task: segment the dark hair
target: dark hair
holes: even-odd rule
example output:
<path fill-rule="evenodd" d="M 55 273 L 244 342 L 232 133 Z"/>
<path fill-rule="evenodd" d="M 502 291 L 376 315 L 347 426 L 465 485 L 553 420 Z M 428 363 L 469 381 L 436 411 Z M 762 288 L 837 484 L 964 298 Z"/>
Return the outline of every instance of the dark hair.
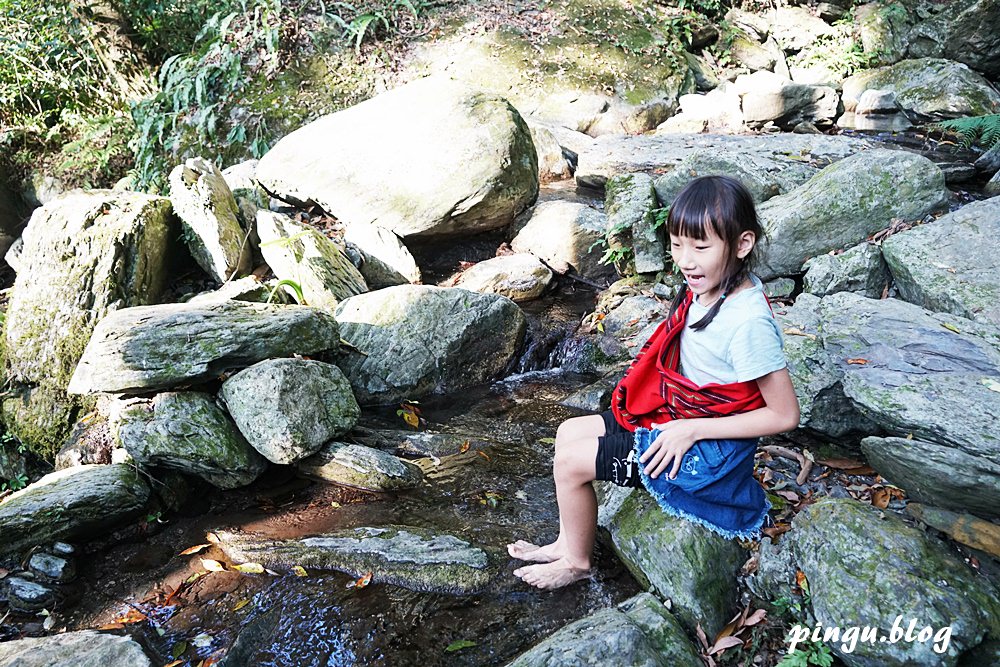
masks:
<path fill-rule="evenodd" d="M 670 207 L 667 225 L 669 234 L 703 240 L 707 238 L 709 225 L 716 236 L 723 240 L 726 250 L 726 265 L 721 285 L 722 295 L 702 319 L 689 327 L 694 330 L 704 329 L 714 318 L 723 304 L 728 293 L 746 281 L 758 260 L 758 247 L 765 239 L 765 234 L 759 222 L 752 196 L 745 186 L 737 179 L 722 175 L 712 175 L 697 178 L 688 183 L 676 197 Z M 737 257 L 738 242 L 740 235 L 747 231 L 753 232 L 756 238 L 755 246 L 743 260 Z M 681 285 L 670 309 L 670 317 L 685 299 L 688 289 L 686 282 Z"/>

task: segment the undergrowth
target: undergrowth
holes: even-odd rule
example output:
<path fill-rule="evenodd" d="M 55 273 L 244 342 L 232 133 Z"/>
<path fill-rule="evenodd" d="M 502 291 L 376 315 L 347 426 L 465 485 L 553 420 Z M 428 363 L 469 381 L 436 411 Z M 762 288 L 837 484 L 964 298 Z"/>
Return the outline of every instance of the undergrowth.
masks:
<path fill-rule="evenodd" d="M 1000 114 L 989 114 L 991 115 L 975 116 L 943 121 L 933 124 L 933 129 L 955 133 L 960 137 L 964 147 L 969 148 L 975 143 L 987 150 L 1000 143 Z"/>

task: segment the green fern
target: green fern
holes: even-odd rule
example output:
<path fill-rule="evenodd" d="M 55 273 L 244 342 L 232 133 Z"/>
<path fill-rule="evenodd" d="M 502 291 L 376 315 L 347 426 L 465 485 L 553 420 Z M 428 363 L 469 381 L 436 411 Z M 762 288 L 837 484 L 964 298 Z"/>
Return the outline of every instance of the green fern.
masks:
<path fill-rule="evenodd" d="M 961 118 L 938 122 L 932 128 L 942 131 L 952 132 L 961 136 L 963 146 L 968 148 L 974 144 L 978 144 L 985 149 L 989 149 L 1000 142 L 1000 114 L 987 115 Z"/>

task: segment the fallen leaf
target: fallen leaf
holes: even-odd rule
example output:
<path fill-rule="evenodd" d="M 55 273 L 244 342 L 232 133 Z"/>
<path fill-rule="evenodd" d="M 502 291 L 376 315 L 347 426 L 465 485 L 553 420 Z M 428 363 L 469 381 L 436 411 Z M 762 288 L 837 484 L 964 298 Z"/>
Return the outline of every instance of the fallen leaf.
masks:
<path fill-rule="evenodd" d="M 889 503 L 890 497 L 890 493 L 884 488 L 872 489 L 871 500 L 871 504 L 880 509 L 885 509 Z"/>
<path fill-rule="evenodd" d="M 372 580 L 373 572 L 370 571 L 366 573 L 355 582 L 355 586 L 358 588 L 363 588 L 370 584 L 371 580 Z"/>
<path fill-rule="evenodd" d="M 307 572 L 301 565 L 296 565 L 291 568 L 291 570 L 295 575 L 300 577 L 304 577 L 308 576 Z"/>
<path fill-rule="evenodd" d="M 206 633 L 200 633 L 193 638 L 191 642 L 195 647 L 200 648 L 206 648 L 212 645 L 213 638 Z"/>
<path fill-rule="evenodd" d="M 813 340 L 816 340 L 817 336 L 814 334 L 807 333 L 796 327 L 788 327 L 783 330 L 784 333 L 788 335 L 794 335 L 807 337 Z"/>
<path fill-rule="evenodd" d="M 184 660 L 175 660 L 163 666 L 165 667 L 176 667 L 186 662 L 188 662 Z"/>
<path fill-rule="evenodd" d="M 800 496 L 796 492 L 788 490 L 777 491 L 777 494 L 786 499 L 793 502 L 797 502 L 800 500 Z"/>
<path fill-rule="evenodd" d="M 947 329 L 956 333 L 961 333 L 960 329 L 954 325 L 953 325 L 949 323 L 941 323 L 941 325 Z"/>
<path fill-rule="evenodd" d="M 844 470 L 862 467 L 863 463 L 852 459 L 840 458 L 829 458 L 827 459 L 817 459 L 816 462 L 827 467 Z"/>
<path fill-rule="evenodd" d="M 740 646 L 743 644 L 743 640 L 737 637 L 732 636 L 728 636 L 722 638 L 713 645 L 707 652 L 710 655 L 718 653 L 728 648 L 736 646 Z"/>
<path fill-rule="evenodd" d="M 985 386 L 991 391 L 1000 392 L 1000 383 L 995 380 L 991 378 L 982 378 L 981 383 Z"/>
<path fill-rule="evenodd" d="M 477 645 L 476 643 L 468 640 L 457 640 L 448 645 L 445 650 L 447 652 L 455 652 L 466 648 L 473 647 Z"/>
<path fill-rule="evenodd" d="M 871 475 L 875 473 L 875 470 L 869 466 L 865 465 L 862 465 L 856 468 L 852 468 L 843 470 L 843 474 L 850 476 L 865 475 Z"/>
<path fill-rule="evenodd" d="M 850 358 L 846 360 L 848 364 L 859 365 L 864 365 L 869 363 L 867 359 L 859 358 Z"/>
<path fill-rule="evenodd" d="M 233 612 L 237 611 L 250 604 L 250 599 L 243 599 L 236 603 L 233 608 Z"/>
<path fill-rule="evenodd" d="M 264 574 L 264 567 L 258 563 L 250 562 L 236 565 L 232 568 L 238 571 L 247 574 Z"/>
<path fill-rule="evenodd" d="M 125 625 L 118 623 L 110 623 L 98 627 L 97 630 L 117 630 L 124 629 Z M 176 663 L 170 663 L 173 664 L 178 664 Z"/>
<path fill-rule="evenodd" d="M 460 447 L 459 451 L 460 453 L 464 453 L 468 451 L 470 447 L 470 441 L 466 440 Z"/>
<path fill-rule="evenodd" d="M 795 578 L 796 576 L 796 585 L 804 591 L 807 592 L 809 591 L 809 585 L 808 580 L 804 572 L 798 569 L 797 568 Z"/>
<path fill-rule="evenodd" d="M 490 456 L 484 452 L 478 449 L 477 454 L 484 458 L 488 461 L 490 460 Z"/>
<path fill-rule="evenodd" d="M 555 438 L 543 438 L 538 441 L 538 442 L 542 444 L 555 444 Z"/>
<path fill-rule="evenodd" d="M 763 609 L 758 609 L 749 616 L 744 623 L 744 626 L 752 626 L 757 624 L 761 622 L 766 619 L 767 615 L 766 611 Z"/>
<path fill-rule="evenodd" d="M 206 559 L 202 558 L 204 559 L 200 559 L 202 567 L 206 570 L 210 572 L 216 572 L 223 571 L 227 568 L 220 562 L 212 559 Z"/>
<path fill-rule="evenodd" d="M 171 656 L 177 660 L 187 649 L 187 644 L 185 641 L 180 641 L 173 645 L 171 652 Z"/>
<path fill-rule="evenodd" d="M 787 523 L 778 523 L 774 526 L 771 526 L 761 529 L 761 532 L 768 536 L 773 540 L 789 530 L 792 527 Z"/>
<path fill-rule="evenodd" d="M 188 548 L 179 553 L 179 555 L 191 555 L 199 552 L 212 545 L 205 543 L 194 546 Z"/>

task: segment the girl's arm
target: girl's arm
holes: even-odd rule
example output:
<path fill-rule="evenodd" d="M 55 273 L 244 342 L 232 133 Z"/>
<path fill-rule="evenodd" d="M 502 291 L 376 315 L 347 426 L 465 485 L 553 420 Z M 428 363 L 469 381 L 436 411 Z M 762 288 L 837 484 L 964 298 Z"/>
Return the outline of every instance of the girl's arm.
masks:
<path fill-rule="evenodd" d="M 683 456 L 697 440 L 744 439 L 777 434 L 792 430 L 798 426 L 800 417 L 799 404 L 787 368 L 783 368 L 758 378 L 757 382 L 766 406 L 752 411 L 723 417 L 683 419 L 652 425 L 662 431 L 640 459 L 646 473 L 655 478 L 670 466 L 669 479 L 675 479 L 679 471 Z"/>

